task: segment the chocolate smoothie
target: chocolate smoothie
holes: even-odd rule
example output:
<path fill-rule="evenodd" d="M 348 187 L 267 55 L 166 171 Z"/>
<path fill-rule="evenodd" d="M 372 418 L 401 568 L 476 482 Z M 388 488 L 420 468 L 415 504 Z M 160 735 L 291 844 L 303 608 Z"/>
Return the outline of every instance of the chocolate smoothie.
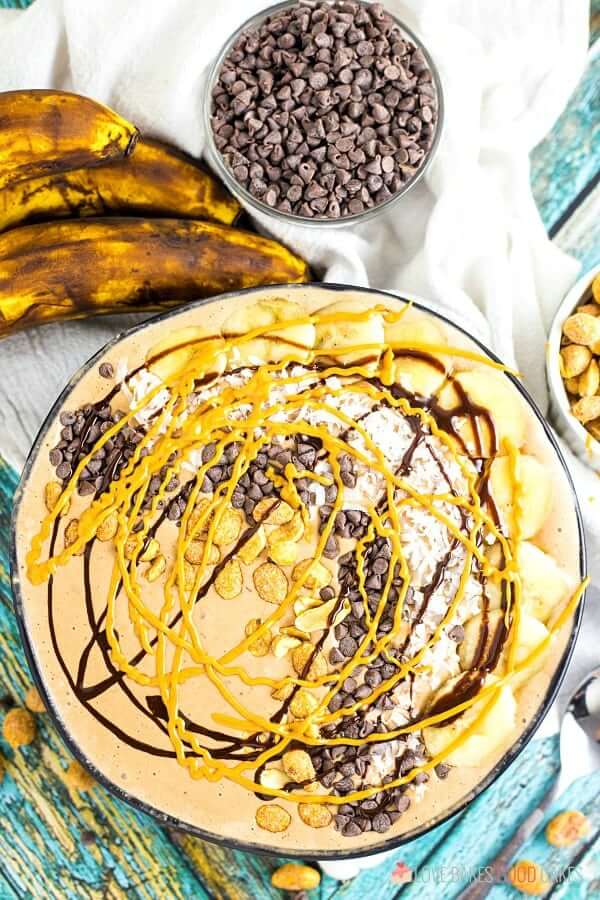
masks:
<path fill-rule="evenodd" d="M 565 653 L 582 588 L 580 532 L 574 498 L 559 457 L 535 412 L 506 372 L 460 332 L 419 308 L 376 292 L 297 286 L 248 292 L 166 316 L 113 343 L 65 392 L 35 447 L 21 487 L 15 521 L 17 598 L 34 664 L 54 715 L 93 770 L 130 797 L 207 835 L 286 853 L 353 853 L 417 832 L 469 798 L 522 737 L 543 703 Z"/>

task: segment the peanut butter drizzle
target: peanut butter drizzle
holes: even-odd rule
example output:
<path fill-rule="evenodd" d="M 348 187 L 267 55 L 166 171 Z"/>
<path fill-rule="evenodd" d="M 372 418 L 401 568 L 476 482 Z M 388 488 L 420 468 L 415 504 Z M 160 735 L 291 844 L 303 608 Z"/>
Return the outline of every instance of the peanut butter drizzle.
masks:
<path fill-rule="evenodd" d="M 319 746 L 358 745 L 386 741 L 431 725 L 446 724 L 476 703 L 486 703 L 470 725 L 439 755 L 395 780 L 341 796 L 260 787 L 261 795 L 303 802 L 339 804 L 362 800 L 405 783 L 438 764 L 475 731 L 502 688 L 539 657 L 576 608 L 588 579 L 577 589 L 541 643 L 517 665 L 513 637 L 520 617 L 521 589 L 516 549 L 520 534 L 520 485 L 517 475 L 518 449 L 506 442 L 502 449 L 510 457 L 514 496 L 514 516 L 510 541 L 503 533 L 487 490 L 487 476 L 480 477 L 463 455 L 465 448 L 452 420 L 468 416 L 481 455 L 480 418 L 491 435 L 493 456 L 498 450 L 490 411 L 473 403 L 448 371 L 445 379 L 458 388 L 459 405 L 453 410 L 442 409 L 434 398 L 416 398 L 394 384 L 394 361 L 397 356 L 412 356 L 446 371 L 437 355 L 457 356 L 500 369 L 505 368 L 471 351 L 434 344 L 410 342 L 299 350 L 298 345 L 279 336 L 283 330 L 301 325 L 366 321 L 375 312 L 392 324 L 404 315 L 376 307 L 361 313 L 314 314 L 277 324 L 277 340 L 291 350 L 280 363 L 256 366 L 246 384 L 225 389 L 192 409 L 188 404 L 195 387 L 221 375 L 234 347 L 262 336 L 272 340 L 272 324 L 233 338 L 206 338 L 184 345 L 195 349 L 180 369 L 146 394 L 142 401 L 101 436 L 90 453 L 81 460 L 53 510 L 45 517 L 26 557 L 26 572 L 32 584 L 51 583 L 57 567 L 92 544 L 98 526 L 112 511 L 117 513 L 118 529 L 114 540 L 115 556 L 104 618 L 105 637 L 112 671 L 105 688 L 124 678 L 159 692 L 148 697 L 150 712 L 168 734 L 173 754 L 193 777 L 216 781 L 224 777 L 251 791 L 256 791 L 256 774 L 291 745 Z M 365 536 L 356 542 L 358 584 L 368 628 L 355 654 L 336 672 L 308 681 L 308 664 L 300 676 L 252 677 L 235 661 L 291 608 L 309 574 L 308 570 L 294 583 L 283 601 L 256 631 L 218 658 L 206 652 L 192 618 L 195 603 L 207 595 L 219 571 L 253 533 L 251 527 L 211 573 L 208 561 L 218 523 L 231 504 L 233 490 L 263 446 L 277 436 L 293 436 L 299 432 L 320 439 L 338 494 L 317 541 L 313 559 L 320 560 L 345 496 L 337 454 L 349 454 L 384 477 L 385 491 L 381 503 L 369 509 L 370 522 Z M 428 648 L 437 641 L 460 604 L 473 567 L 505 586 L 505 633 L 494 642 L 494 659 L 508 646 L 505 675 L 486 685 L 484 673 L 494 667 L 489 660 L 465 680 L 469 687 L 431 708 L 424 718 L 395 730 L 372 733 L 363 738 L 321 737 L 317 729 L 353 715 L 417 671 Z M 422 649 L 403 663 L 387 650 L 400 629 L 410 578 L 400 539 L 399 509 L 406 505 L 425 509 L 445 526 L 451 539 L 449 551 L 439 564 L 431 584 L 424 589 L 424 605 L 441 582 L 452 551 L 462 543 L 466 556 L 458 587 L 444 617 Z M 124 427 L 160 392 L 167 389 L 169 398 L 121 472 L 80 516 L 77 541 L 55 554 L 58 517 L 75 490 L 79 475 L 93 454 Z M 215 442 L 214 458 L 199 466 L 181 521 L 174 563 L 166 577 L 160 613 L 153 613 L 145 604 L 137 573 L 138 556 L 158 525 L 154 521 L 169 482 L 193 452 Z M 350 392 L 366 395 L 375 403 L 399 409 L 415 426 L 415 438 L 399 469 L 394 472 L 361 423 L 326 402 L 326 396 L 341 396 Z M 317 708 L 303 720 L 286 721 L 287 705 L 269 719 L 245 707 L 223 681 L 233 676 L 249 686 L 326 688 Z M 457 464 L 468 487 L 462 497 L 450 486 L 450 493 L 422 495 L 406 479 L 417 443 L 430 433 L 436 437 Z M 178 687 L 189 679 L 207 677 L 235 715 L 213 714 L 213 720 L 239 734 L 223 734 L 193 723 L 179 708 Z M 375 688 L 368 697 L 334 713 L 327 712 L 328 703 L 355 669 L 383 654 L 397 666 L 395 674 Z M 365 585 L 364 556 L 375 536 L 386 537 L 391 547 L 388 575 L 375 614 L 370 612 Z M 191 529 L 189 523 L 207 471 L 232 442 L 241 446 L 230 478 L 216 487 Z M 122 652 L 114 621 L 116 599 L 122 592 L 127 600 L 130 621 L 142 649 L 131 660 Z M 300 472 L 290 463 L 281 474 L 266 470 L 281 498 L 309 518 L 293 482 L 302 476 L 325 480 L 312 472 Z M 333 416 L 346 427 L 341 436 L 302 420 L 273 422 L 273 415 L 307 406 Z M 204 553 L 191 590 L 184 590 L 184 559 L 187 547 L 205 531 Z M 396 570 L 402 579 L 391 632 L 376 637 Z M 502 568 L 493 567 L 480 548 L 483 529 L 499 540 L 503 561 Z M 147 484 L 165 466 L 166 474 L 148 510 L 141 510 Z M 272 385 L 303 385 L 302 390 L 266 407 Z M 197 735 L 228 741 L 228 748 L 206 748 Z M 441 501 L 458 509 L 461 527 L 435 504 Z M 333 374 L 353 379 L 334 391 L 324 383 Z M 127 560 L 124 547 L 138 522 L 137 547 Z M 360 356 L 354 365 L 330 362 L 334 354 Z M 287 375 L 287 366 L 299 362 L 311 370 L 296 376 Z M 361 436 L 366 453 L 345 441 L 351 431 Z M 137 666 L 145 658 L 154 657 L 154 675 L 143 672 Z M 349 603 L 341 593 L 335 612 Z M 40 561 L 46 542 L 50 541 L 48 558 Z M 316 653 L 326 637 L 326 630 L 315 647 Z M 238 755 L 243 747 L 253 749 L 243 757 Z M 258 735 L 266 735 L 263 749 Z"/>

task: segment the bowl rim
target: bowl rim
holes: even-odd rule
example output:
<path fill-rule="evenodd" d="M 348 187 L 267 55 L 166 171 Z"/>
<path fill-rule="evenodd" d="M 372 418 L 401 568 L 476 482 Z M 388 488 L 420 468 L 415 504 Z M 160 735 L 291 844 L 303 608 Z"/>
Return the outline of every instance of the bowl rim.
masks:
<path fill-rule="evenodd" d="M 425 824 L 402 835 L 392 836 L 366 848 L 313 851 L 272 846 L 257 842 L 224 837 L 165 812 L 132 794 L 113 782 L 89 760 L 65 726 L 57 706 L 51 701 L 37 664 L 34 645 L 27 626 L 18 568 L 16 525 L 21 503 L 33 465 L 48 431 L 55 421 L 57 413 L 74 387 L 113 346 L 147 327 L 167 320 L 185 312 L 200 309 L 211 303 L 259 293 L 269 290 L 303 291 L 316 289 L 333 294 L 348 291 L 363 293 L 370 297 L 389 298 L 412 303 L 413 307 L 436 317 L 465 336 L 493 361 L 501 363 L 500 359 L 480 341 L 438 309 L 435 304 L 407 292 L 411 300 L 401 293 L 337 283 L 310 282 L 306 284 L 266 285 L 226 293 L 210 298 L 204 298 L 154 316 L 119 333 L 80 366 L 59 394 L 40 428 L 27 458 L 14 496 L 9 553 L 14 610 L 27 661 L 35 684 L 41 694 L 51 719 L 62 739 L 75 758 L 93 774 L 94 778 L 115 796 L 140 812 L 150 815 L 162 825 L 235 850 L 318 862 L 350 859 L 371 856 L 396 849 L 428 833 L 462 811 L 498 779 L 528 745 L 556 697 L 572 656 L 581 625 L 586 595 L 585 589 L 574 614 L 568 640 L 541 703 L 523 732 L 480 782 L 465 796 Z M 541 426 L 563 470 L 573 500 L 579 543 L 579 567 L 581 580 L 586 577 L 587 557 L 582 515 L 572 479 L 563 455 L 547 421 L 521 382 L 510 371 L 505 373 L 528 404 Z"/>
<path fill-rule="evenodd" d="M 395 204 L 419 182 L 429 168 L 438 151 L 445 120 L 444 94 L 438 67 L 427 47 L 419 36 L 395 14 L 388 12 L 402 31 L 422 52 L 432 73 L 438 106 L 438 114 L 432 143 L 424 160 L 413 176 L 401 189 L 385 201 L 359 213 L 335 219 L 323 217 L 309 217 L 281 211 L 262 202 L 237 181 L 225 163 L 221 153 L 216 146 L 211 122 L 212 114 L 212 91 L 225 58 L 243 32 L 254 27 L 269 16 L 297 4 L 297 0 L 282 0 L 256 13 L 240 25 L 223 44 L 209 70 L 204 87 L 203 120 L 206 137 L 205 155 L 216 169 L 218 175 L 233 195 L 245 205 L 268 218 L 272 217 L 287 225 L 295 225 L 315 229 L 321 227 L 338 229 L 364 223 Z"/>
<path fill-rule="evenodd" d="M 600 443 L 575 417 L 571 411 L 564 382 L 561 375 L 558 362 L 562 329 L 565 321 L 575 310 L 596 277 L 600 275 L 600 263 L 581 275 L 565 295 L 552 319 L 549 331 L 546 352 L 546 375 L 551 397 L 562 415 L 562 421 L 566 422 L 570 433 L 584 455 L 588 466 L 597 455 L 600 462 Z"/>

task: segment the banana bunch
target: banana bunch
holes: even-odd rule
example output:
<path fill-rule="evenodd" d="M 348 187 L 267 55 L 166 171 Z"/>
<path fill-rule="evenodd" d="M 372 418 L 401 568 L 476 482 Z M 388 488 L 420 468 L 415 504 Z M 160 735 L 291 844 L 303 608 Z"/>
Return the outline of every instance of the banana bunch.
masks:
<path fill-rule="evenodd" d="M 0 338 L 39 323 L 117 312 L 162 310 L 198 298 L 257 285 L 308 281 L 308 268 L 304 261 L 274 241 L 232 227 L 241 210 L 239 204 L 214 177 L 179 151 L 140 136 L 137 129 L 110 109 L 87 98 L 64 92 L 33 90 L 0 94 Z"/>

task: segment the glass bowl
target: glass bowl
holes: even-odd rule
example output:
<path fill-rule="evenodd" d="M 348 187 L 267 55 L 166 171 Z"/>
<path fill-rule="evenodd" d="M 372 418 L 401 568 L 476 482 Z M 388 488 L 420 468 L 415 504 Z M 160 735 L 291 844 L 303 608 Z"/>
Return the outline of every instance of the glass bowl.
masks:
<path fill-rule="evenodd" d="M 431 164 L 438 148 L 444 121 L 444 107 L 442 87 L 438 69 L 427 49 L 413 31 L 394 15 L 388 12 L 405 36 L 421 50 L 432 73 L 438 104 L 438 118 L 432 144 L 423 162 L 410 180 L 397 192 L 385 201 L 360 213 L 333 219 L 322 217 L 309 217 L 281 211 L 259 200 L 240 184 L 226 164 L 215 143 L 211 120 L 213 99 L 212 93 L 224 60 L 242 33 L 257 28 L 267 17 L 297 5 L 297 0 L 286 0 L 269 7 L 251 17 L 236 30 L 224 44 L 210 70 L 206 84 L 204 102 L 204 123 L 206 135 L 206 157 L 213 168 L 232 194 L 249 210 L 278 220 L 288 225 L 300 225 L 313 228 L 341 228 L 366 222 L 395 204 L 421 180 Z"/>
<path fill-rule="evenodd" d="M 60 681 L 60 691 L 71 683 L 57 663 L 54 674 L 44 654 L 49 642 L 35 618 L 46 628 L 50 613 L 46 604 L 34 610 L 28 582 L 23 577 L 23 547 L 19 546 L 20 524 L 25 527 L 31 480 L 44 462 L 58 414 L 75 394 L 96 377 L 98 364 L 108 356 L 124 355 L 132 362 L 163 335 L 165 326 L 173 330 L 210 319 L 210 304 L 245 302 L 273 292 L 301 302 L 318 291 L 324 304 L 342 299 L 350 292 L 376 304 L 391 305 L 408 302 L 404 297 L 377 290 L 337 284 L 311 284 L 254 288 L 193 303 L 161 314 L 126 331 L 112 340 L 81 367 L 61 392 L 41 428 L 28 457 L 14 499 L 10 555 L 14 610 L 29 666 L 50 716 L 70 751 L 108 790 L 137 809 L 154 816 L 161 824 L 234 849 L 316 860 L 338 860 L 368 856 L 393 849 L 427 833 L 466 807 L 499 777 L 523 751 L 555 699 L 573 652 L 583 613 L 584 597 L 557 643 L 556 661 L 540 700 L 519 735 L 482 779 L 456 800 L 419 825 L 400 834 L 393 834 L 360 848 L 340 846 L 325 850 L 309 846 L 288 846 L 268 841 L 266 834 L 256 841 L 238 838 L 211 829 L 209 823 L 201 825 L 170 813 L 168 796 L 162 805 L 148 795 L 148 787 L 139 793 L 132 778 L 114 772 L 110 777 L 104 772 L 105 758 L 95 745 L 92 730 L 75 738 L 69 725 L 82 711 L 73 698 L 54 701 L 55 683 Z M 538 431 L 549 461 L 560 479 L 558 487 L 566 505 L 565 512 L 573 519 L 568 530 L 573 536 L 573 567 L 583 581 L 586 573 L 586 557 L 582 522 L 578 502 L 565 461 L 547 422 L 519 381 L 506 373 L 530 411 L 532 426 Z M 412 307 L 434 317 L 456 335 L 459 342 L 466 341 L 491 360 L 500 362 L 495 355 L 458 325 L 438 312 L 432 304 L 419 298 L 411 298 Z M 110 752 L 118 759 L 119 744 L 116 738 Z M 146 779 L 152 785 L 157 779 Z"/>

